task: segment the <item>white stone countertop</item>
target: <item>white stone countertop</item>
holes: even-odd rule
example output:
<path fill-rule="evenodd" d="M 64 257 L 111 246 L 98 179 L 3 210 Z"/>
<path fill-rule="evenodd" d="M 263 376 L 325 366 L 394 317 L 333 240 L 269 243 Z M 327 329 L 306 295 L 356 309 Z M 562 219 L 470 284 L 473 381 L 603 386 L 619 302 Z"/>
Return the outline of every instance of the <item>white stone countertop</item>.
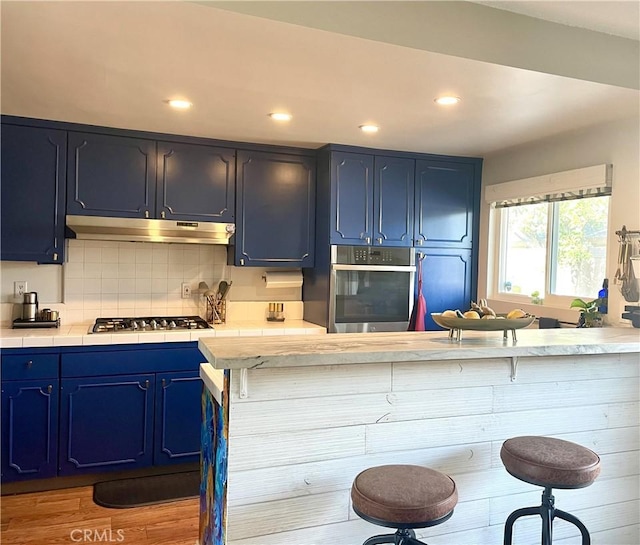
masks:
<path fill-rule="evenodd" d="M 264 321 L 245 321 L 214 325 L 214 329 L 206 330 L 130 333 L 126 332 L 111 334 L 88 334 L 91 325 L 62 326 L 55 328 L 13 329 L 9 327 L 0 328 L 0 348 L 48 347 L 159 343 L 164 342 L 190 342 L 206 337 L 273 336 L 321 334 L 327 333 L 325 328 L 300 320 L 289 320 L 277 323 Z"/>
<path fill-rule="evenodd" d="M 517 332 L 517 344 L 510 339 L 504 341 L 502 331 L 488 332 L 465 331 L 461 341 L 449 340 L 448 331 L 428 332 L 334 334 L 310 338 L 289 337 L 285 338 L 199 339 L 199 348 L 212 366 L 217 369 L 266 368 L 393 362 L 405 362 L 506 357 L 547 356 L 614 353 L 640 353 L 640 329 L 628 328 L 592 328 L 588 329 L 522 329 Z"/>

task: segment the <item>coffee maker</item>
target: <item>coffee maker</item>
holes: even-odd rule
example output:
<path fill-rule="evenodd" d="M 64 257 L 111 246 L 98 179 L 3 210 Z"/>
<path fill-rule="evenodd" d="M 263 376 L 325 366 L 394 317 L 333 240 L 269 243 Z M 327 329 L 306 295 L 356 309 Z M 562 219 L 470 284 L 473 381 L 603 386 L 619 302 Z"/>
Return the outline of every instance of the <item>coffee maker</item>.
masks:
<path fill-rule="evenodd" d="M 22 320 L 31 322 L 32 321 L 36 321 L 38 317 L 38 296 L 37 292 L 25 292 L 23 296 L 22 311 Z"/>

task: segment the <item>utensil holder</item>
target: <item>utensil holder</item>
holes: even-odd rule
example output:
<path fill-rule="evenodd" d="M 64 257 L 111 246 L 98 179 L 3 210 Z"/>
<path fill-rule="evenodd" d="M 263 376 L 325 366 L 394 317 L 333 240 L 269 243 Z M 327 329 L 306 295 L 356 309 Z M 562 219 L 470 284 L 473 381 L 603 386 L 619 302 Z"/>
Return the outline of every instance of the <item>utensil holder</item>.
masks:
<path fill-rule="evenodd" d="M 215 324 L 221 324 L 226 323 L 226 300 L 223 299 L 221 300 L 214 297 L 207 297 L 207 314 L 206 318 L 207 322 Z"/>

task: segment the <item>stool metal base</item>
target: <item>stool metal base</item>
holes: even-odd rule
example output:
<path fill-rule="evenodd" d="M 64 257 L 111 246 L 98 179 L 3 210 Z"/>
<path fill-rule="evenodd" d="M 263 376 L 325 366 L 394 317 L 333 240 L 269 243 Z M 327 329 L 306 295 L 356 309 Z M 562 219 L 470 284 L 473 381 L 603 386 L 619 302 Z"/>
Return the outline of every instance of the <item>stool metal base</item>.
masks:
<path fill-rule="evenodd" d="M 405 545 L 427 545 L 424 543 L 416 539 L 414 530 L 409 529 L 398 529 L 395 534 L 378 535 L 367 539 L 362 545 L 378 545 L 382 544 Z"/>
<path fill-rule="evenodd" d="M 395 523 L 370 517 L 360 512 L 354 508 L 354 512 L 363 519 L 374 524 L 397 529 L 394 534 L 384 534 L 371 537 L 364 541 L 362 545 L 379 545 L 383 544 L 404 545 L 428 545 L 416 538 L 413 528 L 424 528 L 438 525 L 446 521 L 451 518 L 453 514 L 453 510 L 448 513 L 444 516 L 435 520 L 418 523 L 409 524 Z"/>
<path fill-rule="evenodd" d="M 590 545 L 591 543 L 589 532 L 585 526 L 578 518 L 571 514 L 555 508 L 554 503 L 555 500 L 551 488 L 546 487 L 542 495 L 542 505 L 535 507 L 529 507 L 518 509 L 509 515 L 505 524 L 504 538 L 503 545 L 512 545 L 513 526 L 516 520 L 521 517 L 531 515 L 539 515 L 542 519 L 542 545 L 552 545 L 553 521 L 554 518 L 558 518 L 574 524 L 580 531 L 582 536 L 582 545 Z"/>

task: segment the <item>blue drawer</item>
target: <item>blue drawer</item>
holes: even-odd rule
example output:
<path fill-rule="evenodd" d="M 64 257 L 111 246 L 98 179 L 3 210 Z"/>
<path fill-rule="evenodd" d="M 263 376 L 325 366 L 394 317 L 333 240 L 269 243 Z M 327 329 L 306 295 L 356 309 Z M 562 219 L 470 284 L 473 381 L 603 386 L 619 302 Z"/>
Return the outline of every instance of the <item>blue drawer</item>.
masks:
<path fill-rule="evenodd" d="M 162 349 L 146 349 L 112 350 L 72 353 L 66 353 L 62 354 L 61 371 L 61 377 L 81 377 L 165 372 L 170 371 L 195 371 L 199 369 L 199 365 L 206 360 L 197 348 L 172 348 L 168 342 L 168 346 Z"/>
<path fill-rule="evenodd" d="M 58 378 L 59 368 L 59 354 L 26 354 L 22 355 L 3 355 L 1 359 L 1 372 L 2 380 L 11 380 L 40 379 L 49 378 L 54 379 Z"/>

